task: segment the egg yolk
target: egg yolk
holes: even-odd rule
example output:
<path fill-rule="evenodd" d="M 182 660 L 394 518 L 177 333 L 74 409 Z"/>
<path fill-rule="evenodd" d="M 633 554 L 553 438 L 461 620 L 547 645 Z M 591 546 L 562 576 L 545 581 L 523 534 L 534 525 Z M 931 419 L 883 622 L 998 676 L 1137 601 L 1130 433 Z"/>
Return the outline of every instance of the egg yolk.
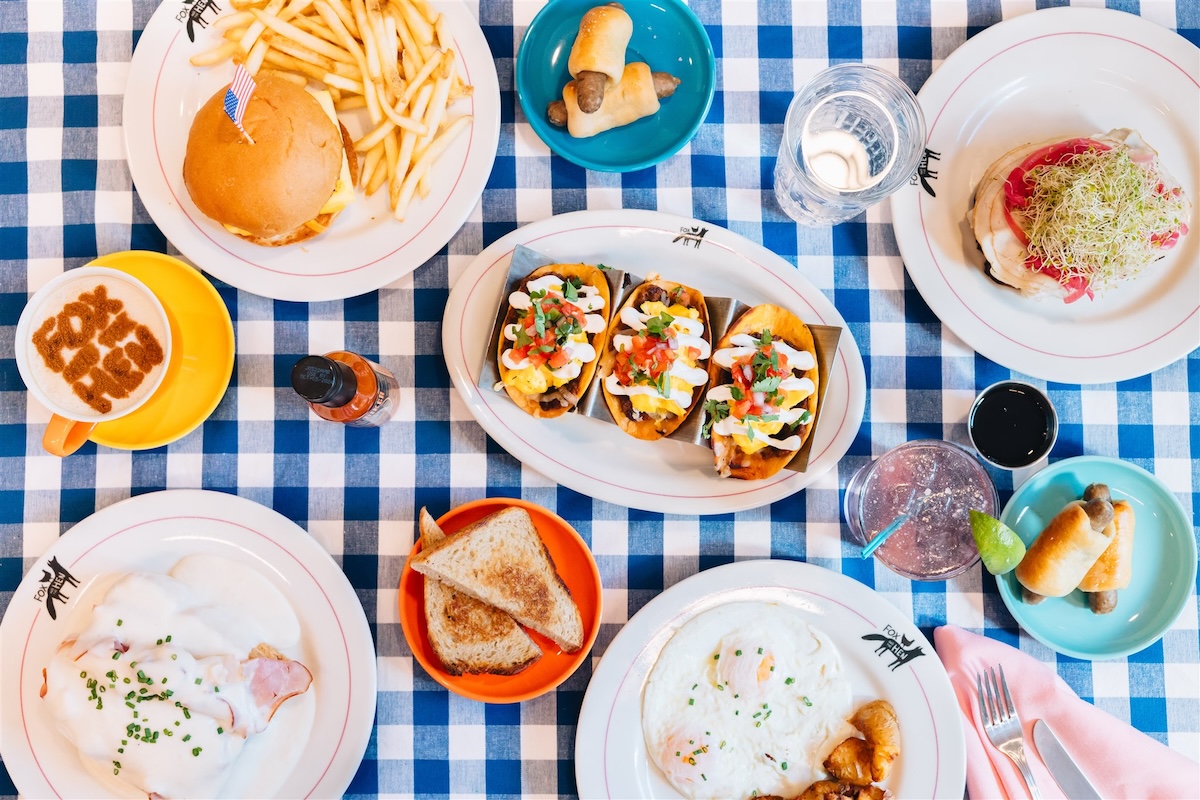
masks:
<path fill-rule="evenodd" d="M 727 644 L 723 643 L 718 652 L 719 658 L 715 659 L 716 680 L 735 693 L 751 696 L 758 694 L 774 674 L 775 658 L 768 647 L 735 641 Z"/>

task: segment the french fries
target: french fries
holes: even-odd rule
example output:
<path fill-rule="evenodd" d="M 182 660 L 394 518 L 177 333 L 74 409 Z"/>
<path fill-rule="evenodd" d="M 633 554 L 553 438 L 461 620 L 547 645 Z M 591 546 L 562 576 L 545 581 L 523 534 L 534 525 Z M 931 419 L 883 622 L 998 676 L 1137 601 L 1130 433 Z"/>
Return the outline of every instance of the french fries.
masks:
<path fill-rule="evenodd" d="M 210 66 L 231 60 L 245 65 L 250 74 L 273 74 L 298 84 L 314 81 L 330 92 L 337 113 L 365 111 L 364 133 L 353 142 L 360 154 L 360 186 L 371 196 L 387 182 L 389 202 L 395 218 L 403 221 L 414 195 L 423 197 L 429 191 L 431 166 L 473 119 L 467 114 L 451 115 L 450 106 L 473 92 L 464 82 L 447 21 L 424 0 L 230 0 L 231 11 L 213 21 L 212 28 L 222 36 L 219 44 L 190 58 L 193 66 Z"/>

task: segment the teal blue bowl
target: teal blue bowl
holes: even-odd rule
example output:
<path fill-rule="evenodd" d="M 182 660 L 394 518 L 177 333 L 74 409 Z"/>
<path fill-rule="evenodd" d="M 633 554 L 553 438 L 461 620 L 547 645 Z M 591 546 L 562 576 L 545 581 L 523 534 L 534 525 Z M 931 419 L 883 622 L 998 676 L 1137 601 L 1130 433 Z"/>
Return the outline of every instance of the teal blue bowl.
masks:
<path fill-rule="evenodd" d="M 703 26 L 690 9 L 679 0 L 624 0 L 623 6 L 632 19 L 634 31 L 626 52 L 626 63 L 643 61 L 654 71 L 667 71 L 682 80 L 673 95 L 662 100 L 660 110 L 655 114 L 589 138 L 577 139 L 547 121 L 546 110 L 549 102 L 562 99 L 562 89 L 571 78 L 566 65 L 583 14 L 592 7 L 604 4 L 603 0 L 550 0 L 537 14 L 524 34 L 517 56 L 515 80 L 520 106 L 536 134 L 557 154 L 585 168 L 609 172 L 628 172 L 653 166 L 676 153 L 693 138 L 708 113 L 714 94 L 715 61 L 711 43 Z"/>
<path fill-rule="evenodd" d="M 1125 499 L 1133 506 L 1136 521 L 1131 585 L 1119 591 L 1117 606 L 1110 614 L 1098 615 L 1091 612 L 1083 592 L 1076 590 L 1064 598 L 1048 598 L 1036 606 L 1021 601 L 1021 587 L 1013 571 L 997 578 L 1000 595 L 1019 625 L 1035 638 L 1060 653 L 1082 659 L 1106 659 L 1126 656 L 1153 644 L 1169 629 L 1186 605 L 1196 577 L 1197 551 L 1192 527 L 1180 502 L 1153 474 L 1125 461 L 1097 456 L 1079 456 L 1056 463 L 1033 476 L 1014 493 L 1000 517 L 1028 546 L 1066 503 L 1081 497 L 1087 485 L 1098 482 L 1107 484 L 1114 500 Z"/>

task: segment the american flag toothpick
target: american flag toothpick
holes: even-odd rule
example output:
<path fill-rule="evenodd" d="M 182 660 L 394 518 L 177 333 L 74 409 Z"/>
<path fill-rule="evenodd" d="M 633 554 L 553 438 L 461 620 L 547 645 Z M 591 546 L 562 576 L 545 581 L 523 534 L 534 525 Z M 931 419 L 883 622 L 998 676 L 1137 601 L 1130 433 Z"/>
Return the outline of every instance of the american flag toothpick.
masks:
<path fill-rule="evenodd" d="M 240 131 L 253 145 L 254 141 L 243 127 L 242 120 L 250 98 L 254 91 L 256 83 L 243 64 L 238 64 L 231 86 L 224 97 L 224 108 L 227 114 Z"/>

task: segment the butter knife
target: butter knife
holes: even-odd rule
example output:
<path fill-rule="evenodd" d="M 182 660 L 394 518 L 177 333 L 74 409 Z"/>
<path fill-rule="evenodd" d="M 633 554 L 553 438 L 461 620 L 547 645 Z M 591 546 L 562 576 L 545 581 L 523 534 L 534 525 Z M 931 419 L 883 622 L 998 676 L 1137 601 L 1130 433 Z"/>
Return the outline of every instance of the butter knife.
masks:
<path fill-rule="evenodd" d="M 1049 726 L 1044 720 L 1037 719 L 1033 727 L 1033 735 L 1039 754 L 1052 777 L 1070 800 L 1102 800 L 1101 796 L 1080 769 Z"/>

